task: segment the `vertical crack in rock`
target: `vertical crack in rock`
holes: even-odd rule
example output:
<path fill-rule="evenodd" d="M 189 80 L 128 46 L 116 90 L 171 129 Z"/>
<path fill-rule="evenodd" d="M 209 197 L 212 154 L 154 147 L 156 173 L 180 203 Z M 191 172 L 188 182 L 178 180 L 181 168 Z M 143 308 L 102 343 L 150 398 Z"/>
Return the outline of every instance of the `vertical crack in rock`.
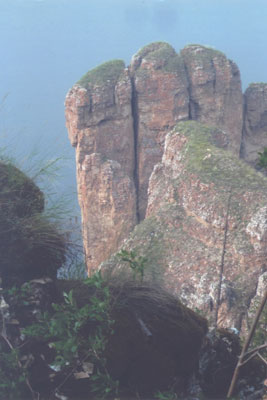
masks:
<path fill-rule="evenodd" d="M 138 224 L 140 221 L 139 198 L 139 176 L 138 143 L 138 127 L 139 123 L 138 106 L 137 92 L 136 91 L 134 77 L 131 77 L 132 93 L 132 115 L 133 121 L 134 143 L 134 165 L 133 178 L 135 186 L 136 194 L 136 218 Z"/>
<path fill-rule="evenodd" d="M 247 106 L 246 97 L 244 93 L 243 96 L 243 117 L 242 128 L 241 137 L 240 148 L 239 157 L 242 159 L 246 158 L 245 157 L 245 145 L 244 140 L 245 142 L 245 118 L 247 114 Z"/>
<path fill-rule="evenodd" d="M 183 61 L 185 73 L 186 74 L 186 78 L 188 85 L 187 87 L 189 99 L 188 104 L 188 120 L 192 120 L 193 119 L 192 114 L 192 108 L 193 104 L 192 95 L 192 84 L 191 84 L 189 75 L 188 68 L 184 60 L 182 54 L 181 56 Z"/>

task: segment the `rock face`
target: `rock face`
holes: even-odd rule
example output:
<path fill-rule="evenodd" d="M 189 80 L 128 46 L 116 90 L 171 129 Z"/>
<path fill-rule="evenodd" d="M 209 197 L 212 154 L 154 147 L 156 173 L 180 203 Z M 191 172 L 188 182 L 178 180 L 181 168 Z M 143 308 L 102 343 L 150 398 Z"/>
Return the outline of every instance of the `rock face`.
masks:
<path fill-rule="evenodd" d="M 226 150 L 226 134 L 217 128 L 211 128 L 193 121 L 179 123 L 174 130 L 167 135 L 162 162 L 155 166 L 149 182 L 147 211 L 145 220 L 137 226 L 123 247 L 130 249 L 135 249 L 136 253 L 143 255 L 148 259 L 145 271 L 147 280 L 161 281 L 169 290 L 182 298 L 191 307 L 201 310 L 213 320 L 218 291 L 219 276 L 222 271 L 222 289 L 218 320 L 218 325 L 240 329 L 250 300 L 255 294 L 259 277 L 266 268 L 267 250 L 267 179 Z M 109 270 L 113 268 L 121 274 L 124 267 L 117 263 L 116 259 L 106 264 Z"/>
<path fill-rule="evenodd" d="M 245 92 L 244 96 L 245 112 L 245 116 L 242 149 L 241 156 L 247 161 L 253 165 L 256 163 L 258 156 L 258 152 L 263 150 L 264 147 L 267 147 L 267 83 L 260 83 L 258 84 L 251 84 Z"/>
<path fill-rule="evenodd" d="M 184 60 L 189 81 L 190 105 L 190 119 L 191 119 L 219 127 L 228 133 L 229 148 L 239 157 L 243 119 L 243 110 L 241 86 L 240 74 L 237 65 L 232 61 L 227 59 L 223 53 L 203 46 L 196 45 L 192 45 L 184 48 L 181 52 Z"/>
<path fill-rule="evenodd" d="M 224 265 L 221 306 L 219 312 L 219 321 L 227 326 L 241 327 L 243 314 L 256 290 L 258 279 L 266 268 L 266 180 L 238 160 L 239 154 L 250 163 L 255 164 L 256 157 L 266 144 L 266 84 L 252 84 L 243 97 L 238 67 L 221 52 L 199 45 L 187 45 L 178 55 L 168 43 L 157 42 L 144 47 L 133 58 L 128 68 L 119 60 L 108 62 L 89 72 L 68 92 L 66 99 L 66 118 L 71 142 L 76 149 L 78 192 L 82 214 L 84 247 L 89 274 L 119 249 L 136 224 L 140 223 L 124 245 L 142 252 L 143 246 L 150 261 L 150 279 L 162 279 L 172 292 L 180 293 L 188 305 L 205 310 L 213 316 L 220 265 Z"/>
<path fill-rule="evenodd" d="M 159 42 L 150 44 L 142 49 L 133 57 L 129 68 L 125 68 L 124 63 L 118 60 L 108 62 L 89 72 L 68 92 L 66 99 L 66 117 L 70 140 L 76 149 L 78 193 L 82 213 L 84 244 L 88 270 L 93 270 L 109 255 L 114 252 L 136 223 L 145 218 L 147 203 L 147 191 L 149 179 L 155 165 L 161 161 L 166 134 L 180 121 L 194 119 L 224 129 L 227 139 L 227 147 L 235 154 L 239 155 L 241 140 L 243 115 L 240 76 L 237 66 L 220 52 L 198 45 L 189 45 L 178 54 L 168 43 Z M 102 166 L 108 159 L 111 164 L 116 161 L 116 170 L 125 182 L 116 193 L 117 184 L 113 184 L 114 175 L 109 168 Z M 101 171 L 96 186 L 93 180 L 96 175 L 90 173 L 96 160 Z M 113 189 L 106 196 L 104 187 L 104 181 L 108 179 Z M 114 206 L 119 196 L 130 201 L 120 201 L 120 207 Z M 105 196 L 105 206 L 101 202 Z"/>
<path fill-rule="evenodd" d="M 76 156 L 78 193 L 82 216 L 84 246 L 88 270 L 93 270 L 117 248 L 121 241 L 133 228 L 136 223 L 136 192 L 134 183 L 135 155 L 135 150 L 132 111 L 132 86 L 128 71 L 124 69 L 124 63 L 118 60 L 104 64 L 99 68 L 90 72 L 68 94 L 66 100 L 66 112 L 67 126 L 72 145 L 76 147 Z"/>
<path fill-rule="evenodd" d="M 148 181 L 153 169 L 154 165 L 161 160 L 164 144 L 165 137 L 169 130 L 179 121 L 189 119 L 189 100 L 188 83 L 184 64 L 181 56 L 176 54 L 173 48 L 167 44 L 161 43 L 153 43 L 139 51 L 133 58 L 130 67 L 133 84 L 134 115 L 136 139 L 136 149 L 138 196 L 138 209 L 140 220 L 144 219 L 147 205 L 147 193 Z"/>

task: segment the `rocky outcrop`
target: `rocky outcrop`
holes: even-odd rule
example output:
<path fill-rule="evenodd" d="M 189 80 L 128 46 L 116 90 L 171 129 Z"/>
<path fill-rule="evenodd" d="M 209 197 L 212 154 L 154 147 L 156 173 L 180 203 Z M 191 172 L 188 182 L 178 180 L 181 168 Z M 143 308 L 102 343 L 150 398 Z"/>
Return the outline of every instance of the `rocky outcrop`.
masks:
<path fill-rule="evenodd" d="M 180 296 L 188 306 L 201 310 L 213 320 L 217 300 L 219 279 L 222 272 L 222 288 L 218 319 L 219 326 L 234 327 L 240 330 L 244 325 L 243 320 L 251 299 L 255 294 L 259 277 L 266 268 L 267 250 L 267 179 L 239 160 L 235 156 L 225 149 L 227 145 L 227 136 L 224 131 L 192 121 L 179 123 L 174 130 L 167 135 L 162 162 L 155 166 L 149 182 L 147 211 L 145 220 L 137 226 L 123 246 L 127 249 L 134 249 L 137 253 L 147 257 L 146 274 L 147 279 L 162 282 L 173 293 Z M 105 264 L 107 269 L 112 270 L 112 266 L 121 274 L 124 268 L 116 259 Z"/>
<path fill-rule="evenodd" d="M 208 324 L 205 318 L 182 304 L 177 297 L 154 282 L 118 279 L 105 280 L 99 271 L 88 280 L 58 280 L 54 274 L 63 258 L 64 247 L 59 247 L 62 237 L 49 220 L 39 228 L 44 207 L 44 196 L 34 182 L 12 165 L 0 163 L 0 257 L 0 357 L 1 361 L 0 376 L 0 399 L 65 399 L 104 398 L 107 394 L 123 398 L 134 398 L 138 392 L 138 398 L 154 398 L 154 393 L 167 392 L 171 386 L 173 397 L 181 396 L 188 400 L 210 397 L 221 397 L 225 395 L 240 352 L 240 340 L 234 333 L 224 330 L 207 332 Z M 261 399 L 263 391 L 264 368 L 259 364 L 257 369 L 251 361 L 247 364 L 251 372 L 243 374 L 237 385 L 239 393 L 241 386 L 243 394 L 239 400 Z M 105 184 L 105 193 L 112 198 L 112 186 L 101 180 L 101 168 L 109 170 L 103 172 L 104 178 L 114 171 L 114 181 L 123 182 L 124 176 L 115 161 L 100 162 L 99 155 L 95 153 L 85 158 L 92 167 L 91 174 L 96 172 L 95 183 L 98 187 Z M 253 219 L 248 231 L 260 241 L 264 227 L 261 212 Z M 225 136 L 213 128 L 204 132 L 216 144 L 224 146 Z M 189 130 L 193 132 L 194 125 L 181 125 L 180 135 L 184 134 L 183 144 L 190 144 Z M 263 274 L 257 292 L 259 296 L 264 288 Z M 155 229 L 146 238 L 153 241 L 156 235 Z M 169 157 L 165 151 L 163 159 L 166 166 Z M 171 182 L 169 172 L 166 176 L 167 187 Z M 161 229 L 162 225 L 160 217 L 156 226 Z M 139 227 L 150 221 L 152 217 L 148 217 Z M 165 236 L 160 238 L 165 246 Z M 164 210 L 167 196 L 162 204 Z M 33 227 L 29 235 L 29 226 Z M 205 134 L 200 137 L 205 141 Z"/>
<path fill-rule="evenodd" d="M 122 240 L 133 228 L 136 223 L 136 192 L 134 183 L 135 159 L 135 151 L 132 109 L 132 86 L 129 72 L 125 70 L 123 61 L 115 60 L 89 72 L 68 94 L 66 100 L 66 112 L 67 126 L 72 145 L 76 147 L 77 178 L 79 202 L 81 207 L 84 245 L 88 270 L 93 270 L 117 248 Z"/>
<path fill-rule="evenodd" d="M 133 229 L 136 223 L 136 216 L 135 209 L 136 205 L 135 188 L 133 182 L 125 172 L 122 166 L 119 162 L 112 160 L 103 160 L 103 154 L 95 153 L 85 156 L 82 166 L 82 170 L 80 174 L 79 188 L 82 208 L 83 212 L 83 241 L 89 245 L 85 247 L 85 256 L 88 267 L 92 270 L 96 268 L 102 261 L 110 256 L 111 251 L 118 248 L 127 234 Z"/>
<path fill-rule="evenodd" d="M 117 247 L 128 235 L 135 224 L 145 218 L 147 206 L 147 190 L 150 176 L 155 165 L 161 161 L 166 134 L 179 122 L 192 119 L 219 127 L 225 132 L 227 146 L 234 154 L 239 155 L 241 140 L 243 115 L 240 76 L 237 66 L 218 51 L 199 45 L 189 45 L 178 54 L 168 43 L 159 42 L 150 44 L 142 49 L 133 57 L 129 68 L 125 68 L 124 62 L 117 60 L 106 63 L 86 74 L 68 93 L 66 99 L 66 114 L 67 126 L 72 145 L 76 147 L 78 194 L 82 213 L 84 245 L 88 270 L 93 270 L 109 255 L 116 251 Z M 108 201 L 104 181 L 108 179 L 112 191 Z M 123 178 L 125 184 L 118 186 L 114 180 L 117 173 Z M 129 202 L 122 200 L 119 206 L 114 205 L 120 195 L 124 199 L 129 198 Z M 100 172 L 97 184 L 94 180 L 97 168 Z M 113 167 L 107 168 L 107 160 Z M 96 169 L 92 166 L 98 159 Z M 104 207 L 102 199 L 106 198 Z"/>
<path fill-rule="evenodd" d="M 257 164 L 258 152 L 261 152 L 267 145 L 267 83 L 253 83 L 246 89 L 244 96 L 245 114 L 243 138 L 241 153 L 241 157 L 253 165 Z"/>
<path fill-rule="evenodd" d="M 190 104 L 190 119 L 218 127 L 224 130 L 227 134 L 229 146 L 233 153 L 239 156 L 243 121 L 243 109 L 241 83 L 239 70 L 236 64 L 232 61 L 227 59 L 223 53 L 213 49 L 198 45 L 191 45 L 184 48 L 181 53 L 184 60 L 189 82 Z"/>
<path fill-rule="evenodd" d="M 177 54 L 171 46 L 165 43 L 152 43 L 141 50 L 132 58 L 130 69 L 133 82 L 133 95 L 136 142 L 136 148 L 138 203 L 138 209 L 140 220 L 144 219 L 147 205 L 147 190 L 149 178 L 152 172 L 154 165 L 161 160 L 164 144 L 165 137 L 168 131 L 179 121 L 189 119 L 189 101 L 188 82 L 184 64 L 181 56 Z"/>

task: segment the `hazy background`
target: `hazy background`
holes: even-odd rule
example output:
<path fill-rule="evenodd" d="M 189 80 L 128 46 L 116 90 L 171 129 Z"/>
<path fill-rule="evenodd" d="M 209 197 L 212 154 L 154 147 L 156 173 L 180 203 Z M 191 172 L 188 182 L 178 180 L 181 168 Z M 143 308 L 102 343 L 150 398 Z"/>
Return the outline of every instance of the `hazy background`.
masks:
<path fill-rule="evenodd" d="M 267 81 L 267 0 L 0 0 L 0 148 L 7 146 L 7 152 L 23 161 L 30 154 L 36 154 L 33 162 L 39 159 L 50 159 L 54 157 L 66 157 L 56 189 L 58 193 L 71 193 L 75 199 L 75 167 L 74 152 L 68 141 L 64 117 L 64 98 L 69 88 L 88 70 L 103 62 L 116 58 L 123 59 L 129 64 L 131 56 L 141 47 L 153 41 L 168 41 L 177 51 L 190 43 L 197 43 L 212 46 L 222 51 L 237 63 L 240 69 L 244 90 L 250 82 Z"/>

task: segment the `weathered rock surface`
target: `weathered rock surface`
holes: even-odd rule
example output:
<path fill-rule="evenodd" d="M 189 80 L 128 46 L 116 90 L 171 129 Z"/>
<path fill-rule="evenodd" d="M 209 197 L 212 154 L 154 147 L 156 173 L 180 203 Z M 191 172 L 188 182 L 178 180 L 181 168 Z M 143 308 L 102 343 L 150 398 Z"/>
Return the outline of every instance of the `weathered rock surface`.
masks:
<path fill-rule="evenodd" d="M 204 311 L 213 320 L 216 301 L 220 271 L 223 264 L 221 301 L 218 320 L 219 326 L 240 328 L 248 306 L 256 291 L 259 277 L 266 268 L 267 250 L 267 179 L 224 149 L 227 144 L 227 135 L 217 128 L 208 127 L 192 121 L 179 123 L 175 129 L 167 135 L 162 162 L 156 165 L 150 179 L 148 193 L 148 206 L 145 220 L 137 226 L 129 238 L 124 244 L 125 248 L 132 249 L 148 258 L 146 273 L 147 279 L 161 281 L 174 293 L 180 296 L 188 306 Z M 106 266 L 111 270 L 112 265 L 122 273 L 123 266 L 111 260 Z"/>
<path fill-rule="evenodd" d="M 245 114 L 242 149 L 241 150 L 241 157 L 253 165 L 256 164 L 258 157 L 258 152 L 262 151 L 264 147 L 267 147 L 267 83 L 254 83 L 249 86 L 245 92 L 244 96 Z"/>
<path fill-rule="evenodd" d="M 241 83 L 239 70 L 236 64 L 232 61 L 227 59 L 223 53 L 213 49 L 198 45 L 191 45 L 184 48 L 181 53 L 184 60 L 189 81 L 190 105 L 190 119 L 211 125 L 219 127 L 224 130 L 227 134 L 229 142 L 229 147 L 235 155 L 239 156 L 243 121 L 243 109 Z"/>
<path fill-rule="evenodd" d="M 147 191 L 149 179 L 155 165 L 161 161 L 166 134 L 180 121 L 192 119 L 221 128 L 225 133 L 227 146 L 234 154 L 239 155 L 241 141 L 243 117 L 243 104 L 239 71 L 235 64 L 218 51 L 198 45 L 189 45 L 178 54 L 168 43 L 157 42 L 149 45 L 140 50 L 132 59 L 130 66 L 126 70 L 123 61 L 111 61 L 87 73 L 69 92 L 66 98 L 66 114 L 67 126 L 72 145 L 76 147 L 77 173 L 79 199 L 82 212 L 84 239 L 88 270 L 94 269 L 109 255 L 116 251 L 118 244 L 129 234 L 134 224 L 145 218 L 147 203 Z M 94 153 L 101 155 L 100 159 L 118 162 L 127 182 L 124 196 L 130 196 L 129 204 L 125 201 L 119 210 L 129 225 L 113 222 L 114 214 L 111 204 L 104 209 L 94 207 L 94 215 L 89 209 L 93 203 L 99 204 L 104 194 L 90 180 L 90 174 L 86 168 L 84 159 Z M 117 198 L 120 194 L 116 192 L 116 183 L 113 187 L 113 197 Z M 107 168 L 101 167 L 102 183 Z M 99 247 L 96 242 L 103 242 Z M 103 236 L 103 232 L 110 232 Z"/>
<path fill-rule="evenodd" d="M 136 223 L 136 216 L 135 209 L 136 205 L 135 188 L 133 182 L 125 172 L 120 163 L 116 161 L 103 159 L 103 154 L 94 153 L 86 155 L 82 164 L 82 170 L 80 174 L 79 189 L 80 202 L 83 213 L 83 241 L 89 245 L 85 247 L 85 255 L 87 266 L 93 271 L 102 261 L 110 256 L 110 252 L 119 247 L 126 234 L 132 231 Z"/>
<path fill-rule="evenodd" d="M 134 111 L 137 154 L 136 156 L 137 166 L 138 200 L 138 208 L 140 219 L 144 219 L 147 205 L 147 190 L 149 178 L 152 172 L 154 165 L 161 160 L 164 144 L 165 137 L 168 131 L 179 121 L 189 119 L 189 102 L 188 83 L 184 64 L 182 59 L 171 46 L 165 43 L 152 43 L 141 50 L 134 56 L 131 62 L 130 69 L 133 82 L 133 91 Z"/>
<path fill-rule="evenodd" d="M 132 229 L 136 222 L 136 193 L 134 184 L 135 150 L 132 111 L 132 86 L 128 71 L 124 69 L 124 62 L 116 60 L 89 72 L 80 82 L 71 89 L 66 98 L 66 114 L 67 126 L 71 142 L 76 148 L 76 158 L 78 194 L 82 215 L 84 245 L 88 270 L 93 270 L 117 248 L 121 241 Z"/>

